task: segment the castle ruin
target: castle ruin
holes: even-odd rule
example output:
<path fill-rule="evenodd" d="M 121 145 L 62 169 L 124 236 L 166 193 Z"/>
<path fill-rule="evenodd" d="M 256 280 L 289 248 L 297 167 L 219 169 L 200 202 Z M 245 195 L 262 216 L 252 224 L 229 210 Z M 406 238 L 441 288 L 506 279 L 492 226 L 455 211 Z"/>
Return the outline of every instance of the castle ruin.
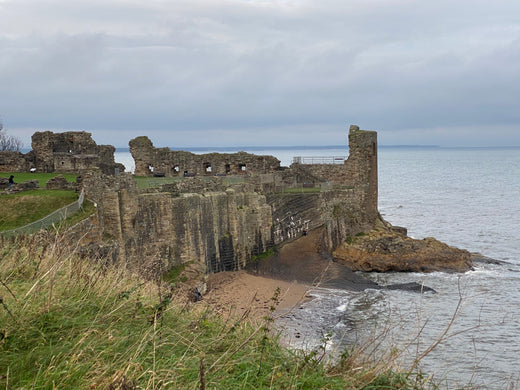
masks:
<path fill-rule="evenodd" d="M 25 154 L 18 152 L 0 152 L 0 171 L 7 172 L 27 172 L 31 170 L 50 173 L 75 173 L 80 174 L 90 169 L 97 168 L 104 174 L 111 175 L 124 171 L 124 166 L 115 162 L 114 157 L 115 147 L 108 145 L 97 145 L 88 132 L 73 132 L 55 133 L 47 131 L 34 133 L 32 137 L 32 150 Z"/>
<path fill-rule="evenodd" d="M 280 161 L 272 156 L 260 156 L 243 152 L 228 154 L 215 153 L 203 154 L 195 154 L 185 151 L 174 151 L 167 148 L 155 148 L 150 140 L 145 135 L 134 139 L 129 142 L 130 151 L 135 162 L 135 176 L 164 176 L 168 177 L 185 176 L 243 175 L 254 175 L 274 172 L 280 168 Z"/>
<path fill-rule="evenodd" d="M 186 262 L 198 262 L 209 272 L 241 269 L 266 250 L 299 237 L 306 231 L 323 226 L 322 248 L 331 252 L 348 237 L 373 228 L 378 218 L 377 203 L 377 133 L 351 126 L 349 133 L 349 158 L 341 165 L 319 164 L 292 164 L 290 168 L 280 166 L 280 162 L 272 156 L 257 156 L 245 153 L 195 155 L 191 153 L 172 151 L 167 148 L 155 149 L 148 137 L 139 137 L 129 142 L 135 161 L 136 175 L 179 177 L 175 181 L 157 188 L 138 189 L 132 175 L 127 173 L 112 179 L 91 171 L 83 180 L 87 195 L 98 207 L 97 223 L 93 225 L 91 236 L 97 234 L 97 239 L 112 242 L 117 249 L 117 253 L 130 264 L 145 264 L 164 270 Z"/>

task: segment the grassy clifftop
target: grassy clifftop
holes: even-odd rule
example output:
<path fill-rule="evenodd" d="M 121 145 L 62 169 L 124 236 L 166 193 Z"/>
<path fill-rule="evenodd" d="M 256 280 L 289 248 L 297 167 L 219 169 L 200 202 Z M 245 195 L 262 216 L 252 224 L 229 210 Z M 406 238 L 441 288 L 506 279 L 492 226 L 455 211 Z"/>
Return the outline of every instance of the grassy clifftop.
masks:
<path fill-rule="evenodd" d="M 173 283 L 160 280 L 148 280 L 128 271 L 124 265 L 115 263 L 108 257 L 92 256 L 64 237 L 43 232 L 37 235 L 5 239 L 0 237 L 0 388 L 176 389 L 346 389 L 423 388 L 414 375 L 395 374 L 390 364 L 360 362 L 358 353 L 347 353 L 333 366 L 325 366 L 321 351 L 296 352 L 285 349 L 276 342 L 276 334 L 269 316 L 259 324 L 246 318 L 217 317 L 203 301 L 194 303 Z"/>
<path fill-rule="evenodd" d="M 77 175 L 75 174 L 60 173 L 56 173 L 34 172 L 35 173 L 27 172 L 0 172 L 0 177 L 8 178 L 12 174 L 16 183 L 22 183 L 31 180 L 38 180 L 39 184 L 39 187 L 44 188 L 46 183 L 51 179 L 59 175 L 63 176 L 67 181 L 72 183 L 76 181 Z"/>
<path fill-rule="evenodd" d="M 0 209 L 3 211 L 0 214 L 0 231 L 16 228 L 37 220 L 60 208 L 65 206 L 77 200 L 79 195 L 76 192 L 68 190 L 33 190 L 0 196 Z"/>

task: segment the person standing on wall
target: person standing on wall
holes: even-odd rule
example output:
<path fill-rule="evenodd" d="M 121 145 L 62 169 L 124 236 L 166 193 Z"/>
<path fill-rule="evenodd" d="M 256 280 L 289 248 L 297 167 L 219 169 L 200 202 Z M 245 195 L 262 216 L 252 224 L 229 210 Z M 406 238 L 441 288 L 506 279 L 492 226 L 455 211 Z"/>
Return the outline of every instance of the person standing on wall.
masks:
<path fill-rule="evenodd" d="M 9 185 L 9 189 L 11 189 L 14 183 L 14 177 L 15 176 L 11 175 L 8 180 Z"/>

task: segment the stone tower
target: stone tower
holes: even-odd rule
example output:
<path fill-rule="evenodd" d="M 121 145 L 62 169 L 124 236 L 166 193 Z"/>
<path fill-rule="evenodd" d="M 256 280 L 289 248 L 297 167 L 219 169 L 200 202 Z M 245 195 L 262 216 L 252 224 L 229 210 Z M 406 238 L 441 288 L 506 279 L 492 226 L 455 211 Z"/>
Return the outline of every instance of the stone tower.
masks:
<path fill-rule="evenodd" d="M 345 163 L 349 178 L 354 186 L 362 196 L 360 198 L 362 208 L 366 211 L 368 220 L 376 220 L 378 213 L 378 171 L 377 148 L 377 132 L 373 131 L 360 130 L 357 125 L 351 125 L 349 132 L 349 157 Z"/>

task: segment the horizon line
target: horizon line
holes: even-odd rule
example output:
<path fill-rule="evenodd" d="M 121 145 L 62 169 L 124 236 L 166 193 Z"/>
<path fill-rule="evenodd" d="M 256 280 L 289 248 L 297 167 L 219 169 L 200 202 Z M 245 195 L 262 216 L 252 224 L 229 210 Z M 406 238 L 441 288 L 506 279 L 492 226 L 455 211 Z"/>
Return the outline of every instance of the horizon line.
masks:
<path fill-rule="evenodd" d="M 252 146 L 254 145 L 246 146 L 244 145 L 240 146 L 232 146 L 185 146 L 167 147 L 174 151 L 205 150 L 227 150 L 231 149 L 236 150 L 246 149 L 267 150 L 282 150 L 305 149 L 340 149 L 344 148 L 348 149 L 348 145 L 341 146 L 337 145 L 309 145 L 279 146 L 268 145 Z M 513 149 L 520 148 L 520 145 L 504 146 L 497 145 L 495 146 L 446 146 L 430 144 L 406 144 L 388 145 L 378 145 L 378 148 L 418 148 L 441 149 Z M 129 150 L 129 147 L 116 147 L 116 151 Z"/>

